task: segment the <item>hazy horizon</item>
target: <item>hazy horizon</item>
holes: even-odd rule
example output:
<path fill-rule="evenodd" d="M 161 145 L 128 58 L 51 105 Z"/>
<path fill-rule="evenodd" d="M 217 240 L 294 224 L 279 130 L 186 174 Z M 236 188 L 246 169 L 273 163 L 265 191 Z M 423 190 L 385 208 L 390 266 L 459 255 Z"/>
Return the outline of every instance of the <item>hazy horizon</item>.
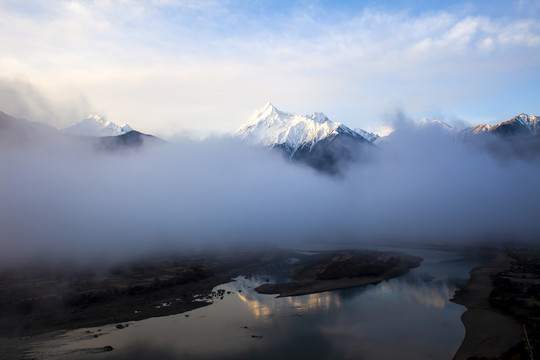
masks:
<path fill-rule="evenodd" d="M 54 3 L 38 0 L 23 3 L 8 0 L 0 2 L 0 43 L 0 110 L 17 117 L 23 117 L 62 128 L 82 119 L 88 113 L 101 113 L 117 124 L 127 123 L 142 132 L 168 137 L 191 135 L 201 137 L 234 131 L 258 108 L 270 100 L 281 109 L 301 114 L 323 112 L 334 121 L 373 132 L 384 130 L 397 109 L 416 121 L 425 118 L 466 124 L 499 123 L 521 113 L 539 115 L 540 45 L 540 2 L 535 0 L 485 2 L 456 0 L 451 2 L 433 1 L 302 2 L 124 1 L 62 1 Z"/>
<path fill-rule="evenodd" d="M 539 172 L 536 160 L 503 153 L 496 155 L 454 140 L 454 135 L 433 126 L 415 126 L 418 119 L 437 119 L 458 126 L 506 121 L 521 113 L 540 114 L 540 1 L 482 3 L 473 1 L 435 2 L 302 2 L 122 1 L 62 1 L 53 5 L 39 0 L 23 3 L 8 0 L 0 3 L 0 42 L 0 111 L 62 129 L 83 119 L 87 113 L 100 113 L 118 125 L 126 123 L 138 131 L 170 139 L 169 145 L 120 154 L 100 154 L 71 138 L 33 139 L 25 146 L 14 145 L 7 134 L 0 160 L 1 233 L 3 245 L 14 257 L 60 253 L 97 256 L 108 247 L 142 252 L 149 248 L 219 242 L 289 244 L 311 241 L 375 241 L 386 239 L 429 241 L 531 240 L 540 234 L 534 212 L 540 200 L 534 189 Z M 333 121 L 375 132 L 394 130 L 382 147 L 358 162 L 349 164 L 338 177 L 331 177 L 283 159 L 281 155 L 252 147 L 228 136 L 269 100 L 281 110 L 300 114 L 323 112 Z"/>
<path fill-rule="evenodd" d="M 503 156 L 455 140 L 451 133 L 436 125 L 418 126 L 398 116 L 395 120 L 400 129 L 389 136 L 387 142 L 367 153 L 363 160 L 347 164 L 340 176 L 331 176 L 286 159 L 280 153 L 249 145 L 236 138 L 211 137 L 204 140 L 178 139 L 167 144 L 119 153 L 98 152 L 77 138 L 40 136 L 25 143 L 1 141 L 0 166 L 4 175 L 0 178 L 0 235 L 4 262 L 39 257 L 85 259 L 95 258 L 116 260 L 158 250 L 247 245 L 304 246 L 312 241 L 329 245 L 347 242 L 358 245 L 387 241 L 450 244 L 471 244 L 483 242 L 498 244 L 536 240 L 540 232 L 536 209 L 540 200 L 535 189 L 540 173 L 538 157 L 522 158 L 510 153 Z"/>

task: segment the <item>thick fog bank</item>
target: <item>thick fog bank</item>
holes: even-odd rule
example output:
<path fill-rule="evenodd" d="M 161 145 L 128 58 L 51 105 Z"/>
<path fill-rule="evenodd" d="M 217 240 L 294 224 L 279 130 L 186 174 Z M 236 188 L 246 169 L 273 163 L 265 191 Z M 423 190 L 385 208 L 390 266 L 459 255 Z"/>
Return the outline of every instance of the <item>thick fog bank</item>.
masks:
<path fill-rule="evenodd" d="M 96 152 L 83 145 L 60 146 L 29 143 L 15 146 L 7 142 L 0 143 L 0 239 L 4 261 L 37 256 L 117 259 L 152 251 L 232 244 L 273 244 L 281 246 L 300 246 L 307 241 L 330 243 L 345 241 L 357 243 L 390 240 L 434 242 L 509 241 L 519 240 L 536 241 L 540 236 L 540 192 L 537 185 L 540 172 L 539 161 L 514 158 L 504 160 L 466 145 L 453 142 L 450 135 L 439 129 L 410 127 L 397 132 L 383 144 L 373 160 L 349 166 L 341 177 L 322 175 L 307 167 L 291 163 L 277 153 L 247 146 L 235 139 L 216 138 L 199 141 L 181 139 L 164 145 L 132 152 L 114 153 Z"/>
<path fill-rule="evenodd" d="M 362 224 L 370 224 L 365 228 L 370 236 L 395 236 L 401 239 L 455 242 L 483 241 L 508 242 L 518 241 L 533 242 L 540 239 L 540 223 L 535 220 L 540 214 L 540 193 L 537 183 L 540 172 L 540 158 L 536 157 L 522 157 L 510 150 L 503 154 L 504 146 L 496 154 L 487 146 L 461 142 L 445 129 L 437 126 L 411 126 L 391 135 L 382 146 L 378 159 L 367 166 L 357 166 L 347 175 L 347 181 L 355 190 L 356 196 L 363 196 L 371 210 L 362 209 Z M 499 140 L 490 137 L 489 142 Z"/>

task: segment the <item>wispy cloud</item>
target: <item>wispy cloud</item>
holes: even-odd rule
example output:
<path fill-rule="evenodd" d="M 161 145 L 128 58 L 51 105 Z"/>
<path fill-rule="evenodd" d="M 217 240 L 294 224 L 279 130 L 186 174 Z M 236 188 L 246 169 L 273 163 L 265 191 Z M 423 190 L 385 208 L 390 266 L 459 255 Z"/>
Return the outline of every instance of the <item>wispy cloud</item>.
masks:
<path fill-rule="evenodd" d="M 25 79 L 55 99 L 77 92 L 87 97 L 97 110 L 105 112 L 113 121 L 127 122 L 146 131 L 161 133 L 186 129 L 197 131 L 233 131 L 257 107 L 269 100 L 284 108 L 299 112 L 324 111 L 334 120 L 344 122 L 356 127 L 376 127 L 386 109 L 398 103 L 415 116 L 458 116 L 472 121 L 489 118 L 500 121 L 521 112 L 540 112 L 535 97 L 539 92 L 537 84 L 540 77 L 540 24 L 535 15 L 535 1 L 516 5 L 510 14 L 474 11 L 466 4 L 421 11 L 395 7 L 347 9 L 329 7 L 316 3 L 291 3 L 278 6 L 262 3 L 195 1 L 75 1 L 54 3 L 35 1 L 30 5 L 8 2 L 0 7 L 0 40 L 3 48 L 0 57 L 0 75 L 10 79 Z M 529 97 L 505 90 L 518 84 Z"/>

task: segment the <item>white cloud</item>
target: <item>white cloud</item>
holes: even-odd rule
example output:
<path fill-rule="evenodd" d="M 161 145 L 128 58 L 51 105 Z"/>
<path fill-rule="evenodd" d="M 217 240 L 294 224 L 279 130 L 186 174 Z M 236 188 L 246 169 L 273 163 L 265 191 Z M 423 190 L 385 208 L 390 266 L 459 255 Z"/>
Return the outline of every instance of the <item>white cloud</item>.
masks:
<path fill-rule="evenodd" d="M 9 78 L 23 77 L 55 98 L 80 93 L 114 121 L 121 122 L 120 116 L 127 117 L 134 126 L 150 132 L 190 129 L 196 131 L 233 131 L 253 109 L 269 100 L 288 110 L 333 112 L 337 121 L 350 122 L 362 118 L 376 120 L 389 104 L 401 101 L 407 111 L 421 116 L 429 108 L 454 109 L 468 105 L 472 96 L 477 96 L 478 107 L 488 108 L 486 97 L 498 88 L 503 89 L 509 77 L 539 78 L 540 51 L 540 23 L 535 19 L 480 16 L 471 16 L 443 11 L 419 14 L 396 11 L 387 13 L 366 9 L 354 14 L 327 14 L 317 7 L 285 14 L 261 13 L 210 1 L 126 1 L 62 2 L 53 4 L 37 1 L 35 12 L 0 5 L 0 43 L 4 44 L 0 58 L 0 75 Z M 370 126 L 357 121 L 352 126 Z M 358 111 L 350 112 L 353 104 Z"/>

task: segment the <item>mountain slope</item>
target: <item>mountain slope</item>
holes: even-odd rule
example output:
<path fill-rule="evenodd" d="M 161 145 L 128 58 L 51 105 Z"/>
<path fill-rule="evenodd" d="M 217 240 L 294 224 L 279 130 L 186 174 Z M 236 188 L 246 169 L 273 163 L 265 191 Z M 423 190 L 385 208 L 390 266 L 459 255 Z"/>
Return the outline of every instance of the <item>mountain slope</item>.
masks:
<path fill-rule="evenodd" d="M 54 144 L 58 146 L 69 148 L 78 145 L 89 146 L 91 149 L 106 152 L 114 152 L 140 148 L 144 145 L 163 144 L 165 141 L 157 137 L 133 130 L 128 126 L 119 127 L 113 123 L 102 121 L 103 117 L 98 117 L 98 122 L 93 116 L 82 121 L 87 125 L 90 124 L 87 129 L 97 130 L 100 136 L 84 135 L 75 134 L 70 131 L 60 131 L 52 127 L 42 123 L 34 122 L 19 118 L 15 118 L 0 111 L 0 144 L 7 145 L 26 146 L 41 146 L 44 144 Z M 112 136 L 103 135 L 104 131 L 116 134 Z M 98 125 L 91 124 L 92 121 Z"/>
<path fill-rule="evenodd" d="M 166 142 L 154 136 L 142 133 L 132 129 L 129 125 L 125 124 L 120 126 L 108 120 L 103 116 L 98 114 L 89 114 L 87 117 L 78 123 L 62 130 L 65 133 L 82 136 L 84 140 L 90 142 L 94 148 L 101 151 L 112 152 L 120 151 L 139 148 L 146 144 L 161 144 Z"/>
<path fill-rule="evenodd" d="M 263 108 L 254 112 L 245 124 L 236 131 L 235 135 L 248 142 L 254 144 L 282 150 L 292 159 L 305 163 L 323 172 L 334 173 L 339 172 L 342 163 L 358 158 L 364 147 L 372 146 L 371 142 L 359 133 L 340 123 L 329 120 L 327 116 L 322 113 L 315 113 L 307 115 L 300 115 L 281 111 L 274 107 L 271 103 L 267 103 Z"/>
<path fill-rule="evenodd" d="M 274 147 L 278 146 L 286 150 L 288 153 L 293 154 L 300 148 L 313 148 L 318 141 L 339 135 L 347 135 L 362 142 L 367 140 L 362 135 L 340 123 L 329 120 L 327 116 L 322 113 L 316 113 L 305 115 L 300 115 L 281 111 L 274 107 L 271 103 L 267 103 L 262 109 L 254 112 L 245 124 L 238 129 L 235 134 L 253 144 L 258 144 L 270 147 Z"/>
<path fill-rule="evenodd" d="M 160 138 L 133 130 L 120 135 L 100 137 L 95 141 L 95 147 L 99 150 L 110 152 L 122 150 L 136 149 L 141 147 L 144 145 L 158 145 L 166 143 L 166 141 Z"/>
<path fill-rule="evenodd" d="M 99 114 L 89 114 L 87 117 L 78 123 L 62 130 L 64 132 L 77 135 L 102 137 L 105 136 L 116 136 L 125 134 L 133 130 L 129 125 L 125 124 L 120 126 L 110 121 L 106 120 L 104 116 Z"/>
<path fill-rule="evenodd" d="M 460 140 L 481 147 L 502 158 L 516 157 L 527 159 L 536 159 L 540 158 L 540 128 L 539 117 L 522 113 L 507 121 L 494 125 L 479 125 L 467 128 L 461 131 L 459 135 Z"/>
<path fill-rule="evenodd" d="M 57 137 L 62 134 L 55 128 L 43 123 L 35 122 L 20 118 L 13 117 L 1 111 L 0 112 L 0 140 L 3 143 L 17 144 L 22 145 L 41 140 L 45 137 Z"/>
<path fill-rule="evenodd" d="M 471 127 L 464 129 L 461 133 L 462 136 L 467 136 L 481 134 L 494 134 L 506 137 L 513 136 L 536 136 L 540 135 L 540 120 L 537 116 L 529 115 L 523 113 L 505 122 L 494 125 L 490 125 L 484 124 Z"/>
<path fill-rule="evenodd" d="M 354 129 L 354 131 L 358 133 L 361 136 L 368 141 L 372 143 L 376 143 L 381 137 L 378 135 L 364 130 L 359 128 Z"/>

